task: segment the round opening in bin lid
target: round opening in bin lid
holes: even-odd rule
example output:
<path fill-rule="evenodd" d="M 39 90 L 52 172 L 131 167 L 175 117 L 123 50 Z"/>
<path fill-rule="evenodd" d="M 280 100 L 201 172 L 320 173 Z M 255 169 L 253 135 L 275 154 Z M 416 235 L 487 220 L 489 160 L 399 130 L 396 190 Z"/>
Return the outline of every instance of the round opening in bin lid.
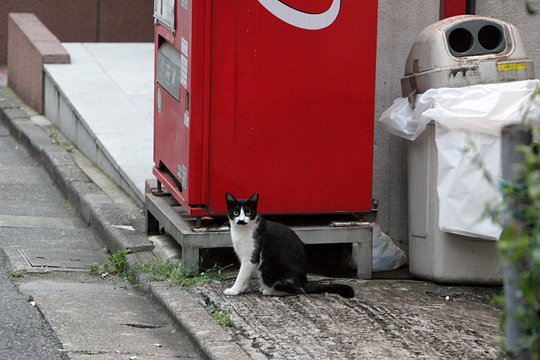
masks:
<path fill-rule="evenodd" d="M 459 57 L 480 56 L 500 53 L 506 49 L 505 31 L 501 25 L 491 20 L 471 18 L 473 19 L 466 19 L 446 30 L 446 37 L 449 51 L 452 56 Z"/>
<path fill-rule="evenodd" d="M 451 50 L 455 52 L 460 54 L 465 53 L 471 49 L 473 45 L 474 41 L 473 36 L 469 30 L 462 28 L 455 28 L 449 33 L 448 38 L 448 44 Z"/>
<path fill-rule="evenodd" d="M 490 50 L 494 50 L 498 48 L 502 43 L 504 38 L 502 33 L 500 29 L 493 25 L 485 25 L 479 30 L 478 35 L 478 41 L 485 49 Z"/>

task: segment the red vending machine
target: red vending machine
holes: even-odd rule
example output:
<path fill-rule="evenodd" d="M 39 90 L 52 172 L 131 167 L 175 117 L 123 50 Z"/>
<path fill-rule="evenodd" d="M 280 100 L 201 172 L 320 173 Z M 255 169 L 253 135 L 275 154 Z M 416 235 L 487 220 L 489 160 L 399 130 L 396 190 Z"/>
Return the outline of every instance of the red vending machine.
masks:
<path fill-rule="evenodd" d="M 155 39 L 154 174 L 192 216 L 223 215 L 227 212 L 223 194 L 231 192 L 242 199 L 257 191 L 261 196 L 260 211 L 267 214 L 312 214 L 369 212 L 372 208 L 372 168 L 377 12 L 377 0 L 155 0 Z"/>

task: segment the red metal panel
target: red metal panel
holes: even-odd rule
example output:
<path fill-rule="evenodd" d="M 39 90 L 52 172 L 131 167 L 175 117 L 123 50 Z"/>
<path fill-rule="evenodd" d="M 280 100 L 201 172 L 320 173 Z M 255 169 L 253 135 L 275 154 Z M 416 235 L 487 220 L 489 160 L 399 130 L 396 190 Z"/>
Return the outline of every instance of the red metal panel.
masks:
<path fill-rule="evenodd" d="M 261 196 L 261 211 L 267 213 L 322 213 L 371 211 L 372 201 L 371 187 L 372 171 L 377 1 L 337 0 L 234 0 L 207 0 L 203 2 L 189 1 L 189 12 L 179 7 L 176 36 L 169 35 L 163 27 L 157 26 L 156 41 L 169 41 L 181 50 L 181 36 L 189 42 L 189 80 L 186 89 L 182 88 L 179 102 L 162 90 L 162 112 L 155 111 L 155 162 L 157 167 L 166 166 L 179 183 L 188 185 L 180 191 L 172 189 L 175 196 L 194 213 L 225 214 L 224 194 L 228 191 L 245 198 L 257 190 Z M 189 127 L 184 126 L 185 98 L 189 92 Z M 178 172 L 179 167 L 186 166 L 187 183 Z"/>
<path fill-rule="evenodd" d="M 440 0 L 440 19 L 442 19 L 454 16 L 460 15 L 464 15 L 466 12 L 466 0 Z"/>
<path fill-rule="evenodd" d="M 180 99 L 176 100 L 156 81 L 155 87 L 156 93 L 154 107 L 154 160 L 157 168 L 161 173 L 161 177 L 169 177 L 168 184 L 174 184 L 173 179 L 178 184 L 184 185 L 182 191 L 176 186 L 167 186 L 179 201 L 188 207 L 202 205 L 202 209 L 194 210 L 198 213 L 206 213 L 207 191 L 205 175 L 207 164 L 207 142 L 205 141 L 208 124 L 207 112 L 205 108 L 208 104 L 208 86 L 207 75 L 209 63 L 207 59 L 206 28 L 207 24 L 206 17 L 210 15 L 206 10 L 207 5 L 203 2 L 197 2 L 196 7 L 190 4 L 186 8 L 179 6 L 180 2 L 176 2 L 176 18 L 174 34 L 164 26 L 158 25 L 155 32 L 156 56 L 155 64 L 157 64 L 157 53 L 160 46 L 163 42 L 167 42 L 174 46 L 186 61 L 185 69 L 187 77 L 186 82 L 180 85 Z M 161 106 L 158 106 L 158 89 L 160 90 Z M 176 81 L 180 81 L 178 75 Z"/>

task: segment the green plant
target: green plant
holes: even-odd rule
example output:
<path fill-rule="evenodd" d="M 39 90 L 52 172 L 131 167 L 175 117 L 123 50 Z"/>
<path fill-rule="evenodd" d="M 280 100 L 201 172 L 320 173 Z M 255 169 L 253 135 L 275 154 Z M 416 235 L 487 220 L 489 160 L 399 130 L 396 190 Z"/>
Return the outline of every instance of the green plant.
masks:
<path fill-rule="evenodd" d="M 537 5 L 535 5 L 535 1 L 533 0 L 526 0 L 525 3 L 526 9 L 529 15 L 537 15 L 538 13 Z"/>
<path fill-rule="evenodd" d="M 122 250 L 118 252 L 113 254 L 109 255 L 109 260 L 113 267 L 114 271 L 120 274 L 125 274 L 128 270 L 127 255 L 131 252 L 128 250 Z"/>
<path fill-rule="evenodd" d="M 95 262 L 89 265 L 89 271 L 91 275 L 93 275 L 97 276 L 102 274 L 108 272 L 105 268 L 105 265 L 107 264 L 103 264 L 96 262 Z"/>
<path fill-rule="evenodd" d="M 138 283 L 141 274 L 145 274 L 146 280 L 150 282 L 155 281 L 168 281 L 183 288 L 190 288 L 202 284 L 211 280 L 220 278 L 221 268 L 215 267 L 199 274 L 192 269 L 186 267 L 177 261 L 163 261 L 156 259 L 146 262 L 141 262 L 130 266 L 127 260 L 127 256 L 130 252 L 127 250 L 122 250 L 109 256 L 108 262 L 104 263 L 94 263 L 89 266 L 90 274 L 105 277 L 111 275 L 115 275 L 134 283 Z"/>
<path fill-rule="evenodd" d="M 520 145 L 517 149 L 521 155 L 521 162 L 517 164 L 512 164 L 514 171 L 512 179 L 504 179 L 499 181 L 499 188 L 503 197 L 502 203 L 495 206 L 487 205 L 489 216 L 505 228 L 498 243 L 501 260 L 510 271 L 505 279 L 505 289 L 507 303 L 501 321 L 503 327 L 505 322 L 512 321 L 517 327 L 516 344 L 510 344 L 507 350 L 513 355 L 518 355 L 511 351 L 518 352 L 526 351 L 532 360 L 540 360 L 540 162 L 539 143 Z M 532 129 L 540 136 L 540 130 L 531 126 L 532 122 L 527 113 L 522 122 L 521 129 Z M 532 102 L 540 93 L 538 89 L 532 96 Z M 515 287 L 515 294 L 511 291 Z M 511 333 L 516 333 L 514 328 Z M 495 300 L 500 303 L 500 299 Z"/>
<path fill-rule="evenodd" d="M 216 309 L 210 312 L 211 316 L 214 322 L 218 324 L 218 325 L 230 327 L 234 324 L 231 318 L 232 310 L 233 309 L 225 310 Z"/>
<path fill-rule="evenodd" d="M 73 149 L 73 145 L 64 138 L 57 130 L 53 130 L 48 132 L 48 135 L 51 140 L 51 143 L 60 147 L 61 147 L 67 151 L 71 151 Z"/>
<path fill-rule="evenodd" d="M 222 270 L 215 267 L 199 274 L 194 270 L 184 266 L 180 262 L 174 261 L 164 261 L 155 260 L 155 261 L 144 263 L 138 268 L 149 276 L 148 281 L 169 281 L 183 288 L 190 288 L 202 284 L 211 280 L 219 278 L 221 271 Z"/>
<path fill-rule="evenodd" d="M 107 262 L 103 263 L 93 263 L 89 266 L 89 270 L 90 274 L 105 277 L 109 275 L 114 275 L 129 281 L 133 283 L 137 283 L 138 279 L 139 271 L 135 268 L 130 268 L 127 261 L 127 255 L 131 252 L 128 250 L 122 250 L 110 255 Z"/>
<path fill-rule="evenodd" d="M 532 359 L 539 360 L 540 350 L 540 215 L 540 159 L 536 144 L 520 146 L 520 151 L 524 157 L 519 169 L 519 177 L 522 181 L 518 182 L 502 181 L 501 188 L 504 200 L 499 212 L 501 222 L 506 225 L 499 243 L 500 254 L 502 259 L 513 266 L 518 270 L 517 292 L 515 296 L 517 300 L 516 308 L 513 314 L 520 328 L 521 334 L 518 345 L 528 351 Z"/>
<path fill-rule="evenodd" d="M 23 277 L 25 272 L 24 271 L 20 271 L 14 270 L 16 271 L 13 271 L 9 274 L 14 278 L 21 278 Z"/>

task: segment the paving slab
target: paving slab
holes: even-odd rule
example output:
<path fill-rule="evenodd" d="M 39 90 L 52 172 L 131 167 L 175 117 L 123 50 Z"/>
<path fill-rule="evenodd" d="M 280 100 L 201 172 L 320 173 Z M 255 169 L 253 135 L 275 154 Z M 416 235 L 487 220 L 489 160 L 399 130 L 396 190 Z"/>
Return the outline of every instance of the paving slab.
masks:
<path fill-rule="evenodd" d="M 51 217 L 37 216 L 26 216 L 22 215 L 18 216 L 12 215 L 0 215 L 0 227 L 6 228 L 6 227 L 29 228 L 59 228 L 74 229 L 79 227 L 79 222 L 74 219 L 66 218 Z"/>
<path fill-rule="evenodd" d="M 128 359 L 134 356 L 138 359 L 165 359 L 169 358 L 192 359 L 204 358 L 197 351 L 188 336 L 179 332 L 165 314 L 159 312 L 154 304 L 144 296 L 135 292 L 123 283 L 116 284 L 111 282 L 93 283 L 79 283 L 42 280 L 24 282 L 20 284 L 21 291 L 32 296 L 36 304 L 45 315 L 48 321 L 62 343 L 65 351 L 72 358 L 83 358 L 88 355 L 98 355 L 107 358 L 119 358 Z"/>
<path fill-rule="evenodd" d="M 105 245 L 96 239 L 91 229 L 75 228 L 65 229 L 67 228 L 23 228 L 7 227 L 0 230 L 0 247 L 9 247 L 26 248 L 30 247 L 53 248 L 65 250 L 76 249 L 101 250 L 105 248 Z"/>
<path fill-rule="evenodd" d="M 110 254 L 103 250 L 89 250 L 50 248 L 30 247 L 15 246 L 17 247 L 7 247 L 3 249 L 4 254 L 9 258 L 11 270 L 22 272 L 38 272 L 61 271 L 81 271 L 88 272 L 91 264 L 98 263 L 106 263 Z"/>
<path fill-rule="evenodd" d="M 64 218 L 74 216 L 70 212 L 69 206 L 54 208 L 43 206 L 36 206 L 36 203 L 40 202 L 46 204 L 51 197 L 49 192 L 38 191 L 35 198 L 32 198 L 33 191 L 26 191 L 31 189 L 25 189 L 22 191 L 16 191 L 6 196 L 0 196 L 0 201 L 2 204 L 4 214 L 17 216 L 21 215 L 38 216 L 42 216 L 54 218 Z M 23 195 L 18 198 L 17 195 Z"/>

